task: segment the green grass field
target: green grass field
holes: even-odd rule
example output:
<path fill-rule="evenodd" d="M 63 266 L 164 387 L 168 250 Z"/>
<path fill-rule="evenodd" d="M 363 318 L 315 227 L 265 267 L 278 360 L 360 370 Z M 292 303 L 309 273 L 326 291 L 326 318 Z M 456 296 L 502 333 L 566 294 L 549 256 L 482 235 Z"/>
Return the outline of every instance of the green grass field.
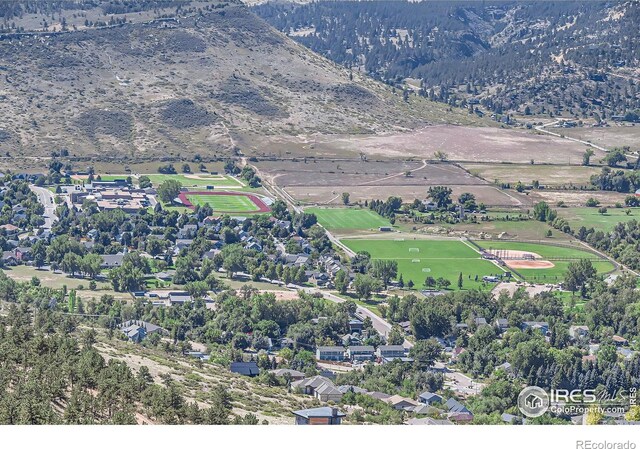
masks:
<path fill-rule="evenodd" d="M 330 230 L 366 230 L 383 226 L 391 226 L 390 222 L 385 218 L 368 209 L 352 208 L 309 208 L 304 211 L 316 215 L 320 224 Z"/>
<path fill-rule="evenodd" d="M 551 261 L 555 267 L 536 269 L 517 269 L 528 281 L 545 282 L 553 283 L 561 281 L 571 260 L 553 260 L 558 258 L 577 260 L 584 258 L 594 258 L 599 256 L 578 247 L 573 248 L 533 243 L 505 242 L 489 241 L 476 241 L 476 243 L 485 249 L 498 249 L 528 251 L 539 254 L 543 259 Z M 603 259 L 591 262 L 599 273 L 606 273 L 611 271 L 615 268 L 608 260 Z"/>
<path fill-rule="evenodd" d="M 406 240 L 402 241 L 390 240 L 345 239 L 341 242 L 354 251 L 368 251 L 373 259 L 390 259 L 398 261 L 398 272 L 403 275 L 405 285 L 411 279 L 414 283 L 416 288 L 423 288 L 424 280 L 429 276 L 436 278 L 442 277 L 451 281 L 451 289 L 457 289 L 457 282 L 459 273 L 463 273 L 463 289 L 472 289 L 476 288 L 491 289 L 493 285 L 482 284 L 482 276 L 503 274 L 502 270 L 492 263 L 482 259 L 478 253 L 464 243 L 454 240 Z M 477 274 L 479 281 L 474 281 Z"/>
<path fill-rule="evenodd" d="M 217 187 L 242 187 L 243 185 L 237 180 L 235 178 L 224 175 L 194 174 L 193 175 L 177 174 L 146 174 L 150 179 L 154 187 L 160 185 L 163 181 L 171 179 L 179 181 L 183 186 L 188 188 L 193 187 L 201 188 L 210 185 Z"/>
<path fill-rule="evenodd" d="M 633 220 L 640 220 L 640 208 L 608 208 L 607 213 L 603 214 L 598 213 L 598 208 L 590 208 L 584 207 L 582 208 L 576 208 L 558 209 L 559 215 L 567 220 L 572 228 L 577 231 L 581 226 L 585 226 L 587 229 L 592 228 L 606 232 L 612 230 L 618 222 L 627 222 Z M 626 210 L 631 210 L 628 216 Z"/>
<path fill-rule="evenodd" d="M 209 195 L 187 194 L 188 200 L 195 206 L 203 206 L 207 204 L 216 212 L 243 213 L 255 212 L 259 210 L 258 206 L 247 196 L 237 195 Z"/>

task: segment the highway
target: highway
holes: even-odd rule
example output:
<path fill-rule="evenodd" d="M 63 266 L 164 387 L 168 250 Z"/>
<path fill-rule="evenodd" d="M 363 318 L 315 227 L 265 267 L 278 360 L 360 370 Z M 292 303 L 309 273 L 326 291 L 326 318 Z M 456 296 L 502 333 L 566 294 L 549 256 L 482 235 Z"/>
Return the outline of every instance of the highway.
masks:
<path fill-rule="evenodd" d="M 43 205 L 45 210 L 43 216 L 46 222 L 40 227 L 49 231 L 53 225 L 58 219 L 56 212 L 56 204 L 54 198 L 55 195 L 49 190 L 45 188 L 36 186 L 31 184 L 29 187 L 37 196 L 39 202 Z"/>

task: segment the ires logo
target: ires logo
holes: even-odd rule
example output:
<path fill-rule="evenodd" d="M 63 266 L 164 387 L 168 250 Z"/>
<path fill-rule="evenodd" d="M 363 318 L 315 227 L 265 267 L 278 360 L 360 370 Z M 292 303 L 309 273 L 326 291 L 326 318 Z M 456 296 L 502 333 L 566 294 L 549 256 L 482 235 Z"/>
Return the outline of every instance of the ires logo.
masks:
<path fill-rule="evenodd" d="M 570 390 L 562 389 L 552 389 L 549 393 L 550 402 L 559 402 L 582 403 L 595 403 L 598 399 L 596 395 L 596 391 L 592 389 L 579 390 L 579 389 Z"/>

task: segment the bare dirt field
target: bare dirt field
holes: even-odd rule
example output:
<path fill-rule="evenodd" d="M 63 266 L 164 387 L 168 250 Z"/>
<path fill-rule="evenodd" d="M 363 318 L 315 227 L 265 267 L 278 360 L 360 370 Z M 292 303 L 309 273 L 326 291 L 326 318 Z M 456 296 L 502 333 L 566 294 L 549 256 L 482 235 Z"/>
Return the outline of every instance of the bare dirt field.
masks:
<path fill-rule="evenodd" d="M 502 291 L 507 291 L 511 297 L 519 288 L 524 288 L 527 293 L 532 296 L 547 291 L 551 291 L 551 288 L 541 284 L 539 285 L 524 286 L 514 282 L 504 282 L 499 284 L 495 287 L 493 291 L 493 295 L 497 298 Z"/>
<path fill-rule="evenodd" d="M 517 164 L 466 164 L 462 165 L 473 175 L 478 176 L 489 182 L 506 183 L 516 183 L 520 181 L 526 184 L 530 184 L 536 180 L 546 186 L 558 186 L 571 184 L 576 185 L 589 185 L 591 176 L 600 173 L 601 167 L 545 165 Z"/>
<path fill-rule="evenodd" d="M 615 192 L 585 191 L 572 191 L 574 190 L 561 191 L 535 190 L 529 194 L 529 199 L 534 203 L 541 201 L 545 201 L 554 206 L 557 202 L 562 201 L 568 206 L 585 206 L 586 201 L 591 197 L 599 201 L 602 206 L 613 206 L 617 203 L 624 203 L 625 198 L 629 195 Z"/>
<path fill-rule="evenodd" d="M 633 152 L 640 150 L 640 126 L 612 124 L 610 127 L 594 128 L 578 128 L 564 129 L 558 132 L 564 135 L 593 143 L 611 149 L 618 147 L 629 146 Z"/>
<path fill-rule="evenodd" d="M 537 162 L 567 164 L 580 160 L 586 147 L 582 144 L 551 136 L 538 134 L 532 131 L 516 130 L 488 127 L 473 127 L 445 125 L 427 126 L 411 132 L 371 135 L 325 135 L 281 136 L 266 138 L 256 143 L 256 154 L 282 155 L 327 157 L 338 156 L 351 156 L 363 153 L 370 157 L 401 158 L 414 157 L 431 159 L 436 151 L 446 152 L 450 161 L 476 161 L 526 163 L 533 159 Z M 597 151 L 594 159 L 603 157 L 605 153 Z"/>
<path fill-rule="evenodd" d="M 426 199 L 428 186 L 379 186 L 375 185 L 367 186 L 354 186 L 334 185 L 329 187 L 314 186 L 310 187 L 288 187 L 284 189 L 298 201 L 313 204 L 339 204 L 341 200 L 341 192 L 350 192 L 350 201 L 355 202 L 374 199 L 380 199 L 384 200 L 393 195 L 401 197 L 406 203 L 417 199 Z M 527 196 L 509 191 L 504 191 L 492 186 L 486 185 L 458 186 L 448 185 L 453 191 L 453 196 L 456 197 L 465 192 L 469 192 L 475 194 L 477 202 L 482 202 L 488 206 L 511 207 L 527 206 L 531 204 Z"/>
<path fill-rule="evenodd" d="M 552 268 L 555 266 L 552 262 L 545 260 L 538 254 L 533 252 L 516 250 L 488 250 L 488 252 L 497 256 L 504 260 L 505 264 L 510 268 L 515 269 L 541 269 Z"/>
<path fill-rule="evenodd" d="M 298 161 L 261 161 L 255 164 L 259 168 L 261 175 L 276 182 L 280 187 L 297 186 L 332 186 L 336 185 L 349 186 L 365 186 L 369 185 L 390 186 L 468 185 L 486 185 L 487 183 L 453 164 L 445 163 L 429 163 L 422 161 L 402 160 L 394 161 L 327 160 L 302 160 Z"/>

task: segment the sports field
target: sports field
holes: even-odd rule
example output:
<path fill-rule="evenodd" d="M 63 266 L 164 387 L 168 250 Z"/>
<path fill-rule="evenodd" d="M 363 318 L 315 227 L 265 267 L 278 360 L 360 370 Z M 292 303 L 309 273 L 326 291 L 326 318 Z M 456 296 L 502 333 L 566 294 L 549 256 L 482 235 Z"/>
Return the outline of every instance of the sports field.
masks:
<path fill-rule="evenodd" d="M 378 228 L 382 226 L 391 226 L 390 222 L 385 218 L 368 209 L 354 208 L 309 208 L 304 211 L 316 215 L 320 224 L 327 229 L 332 230 L 342 229 L 347 230 L 365 230 L 374 228 Z"/>
<path fill-rule="evenodd" d="M 202 174 L 143 174 L 149 177 L 154 187 L 159 186 L 163 181 L 171 179 L 179 181 L 183 187 L 192 188 L 192 187 L 199 188 L 205 187 L 209 185 L 216 187 L 234 187 L 239 188 L 243 187 L 243 184 L 235 178 L 225 175 L 212 175 L 204 173 Z"/>
<path fill-rule="evenodd" d="M 486 250 L 504 250 L 523 251 L 533 253 L 541 256 L 542 260 L 549 261 L 553 266 L 546 268 L 517 268 L 517 271 L 523 275 L 528 281 L 556 283 L 562 280 L 570 262 L 585 258 L 592 259 L 592 263 L 599 273 L 605 273 L 611 271 L 615 268 L 610 262 L 592 253 L 577 247 L 565 247 L 550 245 L 531 243 L 487 241 L 476 241 L 476 243 Z"/>
<path fill-rule="evenodd" d="M 248 213 L 260 213 L 269 212 L 269 208 L 260 198 L 255 195 L 236 192 L 206 191 L 208 192 L 184 192 L 180 193 L 179 198 L 187 207 L 195 208 L 195 206 L 203 206 L 208 204 L 215 213 L 241 214 Z"/>
<path fill-rule="evenodd" d="M 451 282 L 451 289 L 457 289 L 457 282 L 459 273 L 463 273 L 463 289 L 471 289 L 478 288 L 491 289 L 493 285 L 483 285 L 482 276 L 499 275 L 504 272 L 490 261 L 482 259 L 479 253 L 461 241 L 453 240 L 380 240 L 358 239 L 342 239 L 343 243 L 355 252 L 366 251 L 371 254 L 372 259 L 390 259 L 398 261 L 398 272 L 403 275 L 405 285 L 411 279 L 417 289 L 423 288 L 425 279 L 430 276 L 436 279 L 440 277 L 447 279 Z M 478 281 L 474 280 L 477 274 Z"/>
<path fill-rule="evenodd" d="M 572 228 L 576 231 L 582 226 L 588 229 L 591 228 L 607 232 L 613 230 L 616 224 L 620 222 L 627 222 L 633 220 L 640 220 L 640 208 L 608 208 L 607 213 L 603 214 L 598 213 L 598 208 L 579 207 L 581 208 L 574 208 L 558 209 L 558 212 L 561 217 L 566 218 Z"/>

